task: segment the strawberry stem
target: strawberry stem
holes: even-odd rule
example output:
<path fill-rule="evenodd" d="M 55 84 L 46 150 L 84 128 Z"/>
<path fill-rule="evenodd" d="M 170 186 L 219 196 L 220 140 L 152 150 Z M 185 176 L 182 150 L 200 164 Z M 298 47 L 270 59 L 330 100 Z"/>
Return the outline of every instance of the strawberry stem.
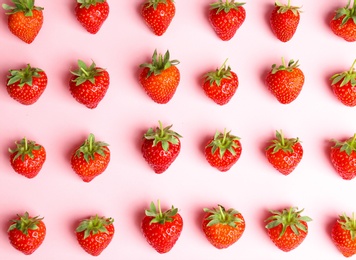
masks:
<path fill-rule="evenodd" d="M 224 69 L 225 71 L 225 68 L 228 58 L 227 58 L 219 69 L 217 73 L 218 76 L 221 76 L 221 73 Z"/>
<path fill-rule="evenodd" d="M 162 218 L 163 216 L 163 214 L 161 209 L 160 200 L 157 200 L 157 202 L 159 217 Z"/>
<path fill-rule="evenodd" d="M 354 67 L 356 63 L 356 59 L 355 59 L 349 71 L 349 72 L 351 75 L 354 71 Z M 356 4 L 356 1 L 355 2 Z"/>

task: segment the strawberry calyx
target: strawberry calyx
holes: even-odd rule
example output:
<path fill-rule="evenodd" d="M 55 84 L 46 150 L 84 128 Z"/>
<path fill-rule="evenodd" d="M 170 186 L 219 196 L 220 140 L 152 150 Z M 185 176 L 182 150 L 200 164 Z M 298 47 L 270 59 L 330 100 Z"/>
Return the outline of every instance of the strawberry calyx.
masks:
<path fill-rule="evenodd" d="M 224 155 L 226 151 L 230 151 L 231 154 L 235 156 L 236 154 L 235 150 L 238 146 L 238 144 L 234 141 L 236 140 L 240 140 L 240 138 L 229 133 L 232 131 L 226 132 L 226 129 L 224 129 L 224 133 L 219 133 L 221 132 L 217 131 L 216 132 L 213 139 L 206 147 L 212 147 L 211 152 L 213 155 L 218 149 L 219 151 L 219 155 L 221 159 Z"/>
<path fill-rule="evenodd" d="M 77 0 L 77 4 L 78 3 L 80 4 L 80 8 L 84 8 L 88 9 L 90 6 L 94 6 L 98 3 L 103 3 L 107 0 Z"/>
<path fill-rule="evenodd" d="M 7 84 L 8 86 L 13 84 L 19 81 L 18 85 L 20 88 L 24 86 L 26 84 L 30 86 L 32 86 L 33 82 L 33 78 L 39 78 L 42 76 L 38 73 L 43 71 L 42 69 L 36 68 L 31 67 L 30 64 L 27 64 L 26 68 L 25 68 L 18 70 L 9 70 L 10 75 L 8 76 L 8 80 L 9 79 Z"/>
<path fill-rule="evenodd" d="M 227 13 L 232 9 L 238 10 L 239 7 L 245 4 L 245 2 L 235 2 L 235 0 L 225 0 L 225 2 L 222 0 L 220 0 L 214 3 L 210 4 L 210 9 L 212 10 L 217 9 L 216 12 L 216 14 L 220 13 L 223 9 L 225 13 Z"/>
<path fill-rule="evenodd" d="M 172 125 L 163 128 L 163 124 L 159 121 L 159 126 L 154 129 L 150 127 L 144 135 L 144 138 L 148 140 L 153 140 L 153 146 L 155 146 L 159 143 L 161 143 L 162 147 L 165 151 L 168 151 L 170 143 L 171 144 L 178 144 L 179 142 L 179 138 L 183 137 L 182 136 L 175 132 L 171 130 Z"/>
<path fill-rule="evenodd" d="M 346 24 L 349 19 L 352 19 L 355 24 L 356 24 L 356 0 L 350 8 L 351 0 L 348 0 L 348 2 L 346 6 L 342 8 L 337 9 L 336 12 L 336 13 L 333 19 L 336 20 L 344 16 L 344 17 L 340 26 L 342 26 Z"/>
<path fill-rule="evenodd" d="M 355 215 L 353 212 L 351 218 L 346 215 L 346 213 L 343 213 L 343 215 L 339 216 L 340 220 L 339 218 L 338 222 L 344 230 L 346 230 L 350 232 L 351 239 L 354 240 L 356 237 L 356 222 Z"/>
<path fill-rule="evenodd" d="M 107 233 L 108 235 L 108 231 L 106 227 L 110 225 L 114 222 L 114 219 L 112 218 L 99 217 L 98 215 L 94 215 L 96 216 L 92 216 L 88 219 L 85 219 L 81 221 L 79 225 L 76 229 L 76 232 L 79 233 L 84 231 L 84 239 L 88 238 L 91 235 L 95 235 L 99 233 Z"/>
<path fill-rule="evenodd" d="M 282 56 L 282 63 L 281 65 L 277 67 L 277 65 L 275 64 L 272 65 L 272 69 L 271 73 L 274 74 L 278 72 L 279 71 L 285 71 L 292 72 L 295 68 L 299 67 L 298 61 L 290 60 L 287 67 L 284 59 Z"/>
<path fill-rule="evenodd" d="M 339 85 L 340 87 L 344 86 L 349 83 L 350 83 L 352 87 L 355 87 L 356 85 L 356 72 L 354 68 L 354 67 L 356 63 L 356 59 L 355 59 L 350 69 L 350 70 L 340 73 L 338 73 L 334 75 L 331 77 L 332 82 L 332 86 L 333 85 L 341 81 L 342 81 L 340 85 Z"/>
<path fill-rule="evenodd" d="M 91 132 L 88 137 L 80 147 L 76 150 L 75 154 L 78 158 L 79 157 L 83 156 L 86 162 L 89 163 L 90 160 L 95 160 L 95 154 L 98 154 L 104 157 L 106 156 L 105 151 L 107 151 L 109 144 L 99 141 L 95 141 L 95 137 Z"/>
<path fill-rule="evenodd" d="M 222 78 L 223 79 L 227 79 L 231 78 L 231 70 L 230 66 L 226 67 L 226 63 L 228 59 L 226 59 L 222 66 L 214 71 L 209 72 L 204 75 L 205 81 L 205 82 L 209 81 L 211 87 L 214 83 L 218 86 L 220 86 Z"/>
<path fill-rule="evenodd" d="M 239 213 L 236 209 L 231 208 L 227 210 L 222 206 L 218 204 L 218 208 L 208 209 L 210 208 L 203 208 L 204 212 L 211 214 L 205 219 L 210 220 L 207 225 L 208 226 L 212 226 L 217 224 L 228 225 L 235 228 L 236 227 L 236 223 L 241 223 L 243 220 L 235 215 L 239 214 Z"/>
<path fill-rule="evenodd" d="M 167 0 L 147 0 L 145 4 L 145 7 L 148 8 L 153 7 L 154 10 L 156 10 L 158 5 L 162 3 L 163 4 L 167 4 Z M 175 1 L 171 0 L 172 3 L 175 3 L 173 2 Z"/>
<path fill-rule="evenodd" d="M 282 150 L 285 152 L 293 153 L 294 151 L 293 147 L 296 143 L 300 142 L 299 138 L 285 138 L 282 131 L 276 131 L 276 139 L 272 140 L 272 144 L 265 149 L 268 150 L 273 148 L 273 154 L 279 152 L 277 151 Z"/>
<path fill-rule="evenodd" d="M 38 225 L 41 220 L 43 220 L 43 218 L 39 218 L 39 216 L 33 217 L 29 217 L 29 213 L 27 212 L 26 212 L 22 215 L 16 215 L 19 217 L 16 219 L 14 219 L 10 221 L 14 223 L 9 227 L 8 231 L 11 231 L 16 229 L 21 231 L 23 234 L 28 235 L 28 231 L 30 230 L 34 230 L 38 229 Z"/>
<path fill-rule="evenodd" d="M 291 10 L 296 17 L 301 11 L 300 12 L 301 7 L 291 6 L 290 4 L 290 0 L 288 0 L 288 4 L 287 5 L 283 4 L 278 1 L 275 2 L 275 6 L 279 8 L 278 9 L 277 13 L 281 13 L 281 14 L 285 13 L 290 10 L 290 12 Z"/>
<path fill-rule="evenodd" d="M 12 0 L 12 3 L 16 6 L 11 6 L 6 4 L 2 4 L 2 6 L 5 10 L 10 11 L 5 14 L 13 14 L 17 12 L 22 12 L 26 15 L 24 16 L 33 16 L 33 10 L 37 10 L 40 11 L 44 9 L 43 7 L 39 7 L 34 5 L 35 0 Z"/>
<path fill-rule="evenodd" d="M 78 60 L 78 69 L 74 71 L 71 71 L 72 74 L 76 76 L 76 78 L 72 80 L 72 81 L 76 83 L 76 86 L 80 85 L 85 82 L 88 81 L 89 81 L 93 84 L 95 84 L 95 77 L 100 76 L 102 71 L 104 71 L 105 70 L 97 67 L 94 61 L 92 61 L 92 64 L 88 67 L 86 63 L 85 64 L 82 60 Z"/>
<path fill-rule="evenodd" d="M 34 158 L 33 151 L 34 150 L 40 150 L 42 146 L 38 144 L 37 145 L 35 141 L 26 140 L 28 139 L 25 136 L 19 143 L 15 141 L 16 147 L 15 149 L 10 149 L 9 147 L 8 151 L 11 153 L 16 153 L 16 154 L 13 159 L 13 161 L 20 157 L 22 161 L 25 161 L 25 157 L 28 156 L 32 159 Z"/>
<path fill-rule="evenodd" d="M 162 54 L 157 54 L 157 50 L 155 50 L 152 57 L 152 62 L 150 63 L 144 63 L 140 65 L 141 68 L 145 68 L 145 67 L 149 68 L 146 78 L 150 77 L 152 73 L 156 76 L 157 75 L 161 74 L 161 72 L 167 69 L 173 65 L 176 65 L 180 63 L 178 60 L 170 60 L 170 54 L 168 50 L 166 52 L 163 57 Z"/>
<path fill-rule="evenodd" d="M 150 204 L 150 208 L 147 210 L 145 210 L 145 215 L 152 218 L 150 222 L 150 224 L 157 223 L 161 224 L 165 224 L 167 222 L 171 222 L 173 221 L 173 217 L 178 213 L 178 209 L 176 208 L 172 205 L 172 208 L 163 212 L 162 212 L 160 204 L 160 200 L 158 200 L 157 203 L 157 209 L 156 206 L 152 201 Z"/>
<path fill-rule="evenodd" d="M 340 148 L 340 151 L 343 152 L 343 151 L 345 152 L 350 156 L 353 151 L 356 151 L 356 132 L 351 139 L 350 137 L 347 141 L 341 142 L 337 140 L 333 139 L 332 141 L 336 142 L 335 143 L 334 147 L 336 148 Z"/>
<path fill-rule="evenodd" d="M 282 229 L 279 235 L 279 239 L 280 238 L 285 234 L 287 228 L 290 227 L 294 234 L 298 236 L 300 235 L 299 229 L 300 230 L 304 232 L 308 232 L 306 226 L 301 223 L 303 222 L 308 222 L 313 220 L 310 217 L 306 216 L 302 216 L 300 215 L 303 211 L 305 209 L 299 210 L 295 207 L 290 207 L 288 210 L 284 209 L 281 211 L 270 210 L 270 211 L 273 215 L 266 219 L 265 221 L 269 221 L 269 223 L 265 226 L 267 229 L 271 229 L 277 227 L 278 225 L 282 225 Z"/>

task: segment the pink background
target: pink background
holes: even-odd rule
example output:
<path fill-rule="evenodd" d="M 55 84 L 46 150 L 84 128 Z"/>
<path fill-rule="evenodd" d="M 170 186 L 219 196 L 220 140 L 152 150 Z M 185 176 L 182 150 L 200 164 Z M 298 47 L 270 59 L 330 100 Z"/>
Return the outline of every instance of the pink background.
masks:
<path fill-rule="evenodd" d="M 208 0 L 176 0 L 176 15 L 167 32 L 161 37 L 155 36 L 144 23 L 139 12 L 142 0 L 122 1 L 109 1 L 110 15 L 98 34 L 92 35 L 84 30 L 73 15 L 74 0 L 49 1 L 37 0 L 36 5 L 44 7 L 45 23 L 35 41 L 28 46 L 9 32 L 5 12 L 0 15 L 0 74 L 3 84 L 0 94 L 0 150 L 0 189 L 2 196 L 0 203 L 0 259 L 91 259 L 77 244 L 73 231 L 81 218 L 97 214 L 115 218 L 116 233 L 110 245 L 97 259 L 219 259 L 237 256 L 241 259 L 312 259 L 344 259 L 331 242 L 330 229 L 339 214 L 345 212 L 349 215 L 356 210 L 354 202 L 355 182 L 342 180 L 331 165 L 328 154 L 331 138 L 342 139 L 352 136 L 356 130 L 355 109 L 343 106 L 332 93 L 329 78 L 335 73 L 348 70 L 355 58 L 355 45 L 335 36 L 327 26 L 335 8 L 346 5 L 347 1 L 329 0 L 327 5 L 320 1 L 296 0 L 291 4 L 304 7 L 297 33 L 289 43 L 282 43 L 273 36 L 268 21 L 274 0 L 247 1 L 245 7 L 247 14 L 246 20 L 232 40 L 224 43 L 216 36 L 207 19 Z M 149 61 L 155 48 L 162 53 L 169 49 L 172 59 L 180 59 L 181 82 L 173 99 L 166 105 L 155 104 L 145 93 L 138 82 L 139 64 Z M 149 202 L 161 199 L 164 210 L 173 205 L 179 208 L 184 221 L 183 233 L 175 246 L 168 254 L 160 255 L 150 247 L 141 234 L 140 223 Z M 279 209 L 296 205 L 314 220 L 309 225 L 309 234 L 301 246 L 288 253 L 282 252 L 269 240 L 264 227 L 264 220 L 268 215 L 268 209 Z M 182 150 L 177 159 L 163 175 L 156 175 L 141 156 L 140 148 L 142 135 L 148 128 L 157 126 L 158 119 L 166 125 L 173 124 L 173 129 L 182 135 Z M 225 250 L 216 250 L 205 238 L 200 227 L 204 208 L 218 205 L 237 208 L 246 219 L 246 232 L 236 244 Z M 90 110 L 75 101 L 68 90 L 69 71 L 75 69 L 78 58 L 90 63 L 92 59 L 111 74 L 111 84 L 105 97 L 96 109 Z M 105 173 L 90 183 L 85 183 L 72 171 L 69 161 L 72 150 L 86 138 L 89 133 L 94 133 L 98 139 L 110 144 L 112 159 Z M 279 64 L 282 56 L 287 60 L 298 60 L 307 80 L 299 97 L 290 105 L 281 105 L 264 86 L 264 78 L 273 63 Z M 8 96 L 5 85 L 8 70 L 24 67 L 27 63 L 45 70 L 49 79 L 47 89 L 37 103 L 31 106 L 21 105 Z M 43 216 L 48 230 L 46 240 L 32 256 L 24 256 L 9 244 L 6 232 L 9 224 L 8 220 L 26 211 L 33 215 Z M 205 142 L 217 131 L 225 128 L 241 138 L 243 150 L 240 160 L 229 172 L 221 173 L 211 167 L 205 160 L 203 153 Z M 264 149 L 277 130 L 281 130 L 289 137 L 300 137 L 304 150 L 304 157 L 295 171 L 286 178 L 271 167 L 264 155 Z M 7 149 L 24 136 L 42 144 L 47 150 L 47 160 L 39 175 L 31 180 L 15 173 L 9 163 Z M 200 85 L 201 75 L 220 66 L 226 58 L 233 71 L 237 73 L 240 83 L 237 93 L 228 104 L 221 107 L 206 97 Z"/>

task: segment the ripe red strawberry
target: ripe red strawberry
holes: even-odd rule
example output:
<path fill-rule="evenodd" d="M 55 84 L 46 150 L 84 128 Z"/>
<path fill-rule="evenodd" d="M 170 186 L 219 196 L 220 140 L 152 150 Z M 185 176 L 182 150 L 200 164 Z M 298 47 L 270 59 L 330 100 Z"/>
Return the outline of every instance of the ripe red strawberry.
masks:
<path fill-rule="evenodd" d="M 141 9 L 141 14 L 145 22 L 149 28 L 153 31 L 155 35 L 160 36 L 164 34 L 168 28 L 174 17 L 176 9 L 173 0 L 146 0 Z"/>
<path fill-rule="evenodd" d="M 43 9 L 45 8 L 35 6 L 34 0 L 11 0 L 15 6 L 11 6 L 4 4 L 1 6 L 7 11 L 8 17 L 8 27 L 12 33 L 23 41 L 29 44 L 33 42 L 42 27 L 44 18 L 43 17 Z"/>
<path fill-rule="evenodd" d="M 236 210 L 232 208 L 227 210 L 222 206 L 218 204 L 218 208 L 209 209 L 204 207 L 205 215 L 202 224 L 202 228 L 205 235 L 209 242 L 214 246 L 219 249 L 223 249 L 228 247 L 238 241 L 243 234 L 245 227 L 245 221 L 241 213 Z"/>
<path fill-rule="evenodd" d="M 96 65 L 93 61 L 89 68 L 82 60 L 78 60 L 78 69 L 71 72 L 73 74 L 70 80 L 70 90 L 73 97 L 80 103 L 91 109 L 93 109 L 97 107 L 99 103 L 104 97 L 109 87 L 110 81 L 109 73 L 104 69 L 96 66 Z"/>
<path fill-rule="evenodd" d="M 242 149 L 239 137 L 230 134 L 230 130 L 228 133 L 224 129 L 224 133 L 216 132 L 213 138 L 209 141 L 205 147 L 205 152 L 204 150 L 205 157 L 209 164 L 217 169 L 222 172 L 226 172 L 237 162 L 241 155 Z"/>
<path fill-rule="evenodd" d="M 300 216 L 303 210 L 299 210 L 295 207 L 291 207 L 290 209 L 284 209 L 281 211 L 277 211 L 271 210 L 272 215 L 266 219 L 267 225 L 265 226 L 267 230 L 270 239 L 277 247 L 283 251 L 287 252 L 292 250 L 299 246 L 304 240 L 308 233 L 308 227 L 307 222 L 313 220 L 307 216 Z"/>
<path fill-rule="evenodd" d="M 75 14 L 77 19 L 80 23 L 88 32 L 92 34 L 96 34 L 100 29 L 107 18 L 109 14 L 109 6 L 106 0 L 78 0 L 75 9 Z"/>
<path fill-rule="evenodd" d="M 283 174 L 286 175 L 290 174 L 297 166 L 300 162 L 303 156 L 303 148 L 300 142 L 299 138 L 285 138 L 282 132 L 276 131 L 276 138 L 270 141 L 272 144 L 266 148 L 266 156 L 268 160 L 272 165 L 276 169 Z"/>
<path fill-rule="evenodd" d="M 291 40 L 297 29 L 300 19 L 300 7 L 290 6 L 290 0 L 288 0 L 288 4 L 284 5 L 277 1 L 275 3 L 275 7 L 272 12 L 270 18 L 270 23 L 272 31 L 274 34 L 280 41 L 285 42 Z"/>
<path fill-rule="evenodd" d="M 156 127 L 156 129 L 149 128 L 147 132 L 144 134 L 143 139 L 141 150 L 144 158 L 157 174 L 160 174 L 167 170 L 170 166 L 175 160 L 180 153 L 181 145 L 180 139 L 182 136 L 172 130 L 171 129 L 172 125 L 163 128 L 162 124 L 163 123 L 159 122 L 159 127 Z"/>
<path fill-rule="evenodd" d="M 339 218 L 334 224 L 331 231 L 331 237 L 333 242 L 339 251 L 346 257 L 350 257 L 356 254 L 356 221 L 354 213 L 352 214 L 352 218 L 348 217 L 345 213 L 341 216 L 339 216 Z"/>
<path fill-rule="evenodd" d="M 351 8 L 350 6 L 351 0 L 348 0 L 348 2 L 346 6 L 342 8 L 337 9 L 333 18 L 330 22 L 330 27 L 334 34 L 340 37 L 349 42 L 353 42 L 356 41 L 356 2 L 355 0 Z"/>
<path fill-rule="evenodd" d="M 152 59 L 152 63 L 145 63 L 140 65 L 141 68 L 143 68 L 139 76 L 139 80 L 144 89 L 150 98 L 155 102 L 159 104 L 164 104 L 169 102 L 172 98 L 175 93 L 180 81 L 180 73 L 176 65 L 179 64 L 179 60 L 174 60 L 170 61 L 170 55 L 168 50 L 163 57 L 160 53 L 157 57 L 157 52 L 155 49 Z"/>
<path fill-rule="evenodd" d="M 76 229 L 76 234 L 77 240 L 80 246 L 88 253 L 93 256 L 97 256 L 101 254 L 104 249 L 109 245 L 114 235 L 115 231 L 114 224 L 113 226 L 114 219 L 110 218 L 100 217 L 97 215 L 95 216 L 91 216 L 90 218 L 82 220 Z"/>
<path fill-rule="evenodd" d="M 16 143 L 16 149 L 9 149 L 10 155 L 10 162 L 12 167 L 14 171 L 28 178 L 34 178 L 40 171 L 46 159 L 46 150 L 42 145 L 38 144 L 34 141 L 28 140 L 24 137 L 22 140 Z"/>
<path fill-rule="evenodd" d="M 302 71 L 297 67 L 299 66 L 298 61 L 295 62 L 291 59 L 287 67 L 283 58 L 282 59 L 282 64 L 278 67 L 274 63 L 271 70 L 266 77 L 265 82 L 268 88 L 271 92 L 277 99 L 280 103 L 285 104 L 289 104 L 297 98 L 301 91 L 304 84 L 304 75 Z"/>
<path fill-rule="evenodd" d="M 178 209 L 172 206 L 172 208 L 164 212 L 161 211 L 160 201 L 158 201 L 158 208 L 157 210 L 155 204 L 151 201 L 150 209 L 145 211 L 145 216 L 142 220 L 141 227 L 143 234 L 147 241 L 157 252 L 161 254 L 169 252 L 173 247 L 179 238 L 183 228 L 183 220 L 179 213 L 178 214 Z"/>
<path fill-rule="evenodd" d="M 347 71 L 333 75 L 331 78 L 332 81 L 331 86 L 333 91 L 336 96 L 344 105 L 352 107 L 356 106 L 356 72 L 354 68 L 355 64 L 356 64 L 356 60 L 355 60 L 351 67 L 349 71 Z"/>
<path fill-rule="evenodd" d="M 75 150 L 71 157 L 71 164 L 72 168 L 84 182 L 89 182 L 99 175 L 103 173 L 106 169 L 110 161 L 110 151 L 108 147 L 108 144 L 100 141 L 95 141 L 95 136 L 91 133 L 88 138 Z"/>
<path fill-rule="evenodd" d="M 235 72 L 231 71 L 230 65 L 226 68 L 226 60 L 222 66 L 214 71 L 208 72 L 204 76 L 203 88 L 207 96 L 211 98 L 214 102 L 220 105 L 223 105 L 228 103 L 235 93 L 238 87 L 239 83 L 238 78 Z"/>
<path fill-rule="evenodd" d="M 30 105 L 35 103 L 43 93 L 46 88 L 48 80 L 45 72 L 41 69 L 32 67 L 28 63 L 27 67 L 19 70 L 9 70 L 10 75 L 8 75 L 7 80 L 7 90 L 10 96 L 17 101 L 22 104 L 26 105 Z"/>
<path fill-rule="evenodd" d="M 38 216 L 34 217 L 29 216 L 28 212 L 26 212 L 22 215 L 17 215 L 17 218 L 10 221 L 14 224 L 11 224 L 8 230 L 8 235 L 11 245 L 16 249 L 20 251 L 26 255 L 29 255 L 36 251 L 44 241 L 46 234 L 46 227 L 43 221 L 43 218 L 39 218 Z"/>
<path fill-rule="evenodd" d="M 356 133 L 354 136 L 343 142 L 337 140 L 333 140 L 335 144 L 330 151 L 331 161 L 337 172 L 343 179 L 348 180 L 353 179 L 356 175 Z"/>
<path fill-rule="evenodd" d="M 212 27 L 218 36 L 221 40 L 226 41 L 230 40 L 236 33 L 236 32 L 240 27 L 243 23 L 246 17 L 246 12 L 243 6 L 245 3 L 234 2 L 236 0 L 226 0 L 225 2 L 222 0 L 218 0 L 217 2 L 210 4 L 210 9 L 208 17 Z"/>

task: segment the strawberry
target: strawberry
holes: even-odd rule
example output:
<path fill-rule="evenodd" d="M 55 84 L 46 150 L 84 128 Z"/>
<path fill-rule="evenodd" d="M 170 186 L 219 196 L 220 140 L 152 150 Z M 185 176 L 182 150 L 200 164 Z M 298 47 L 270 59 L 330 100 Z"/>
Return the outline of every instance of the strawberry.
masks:
<path fill-rule="evenodd" d="M 172 208 L 163 212 L 161 211 L 160 200 L 157 204 L 158 210 L 155 205 L 152 201 L 149 208 L 151 209 L 145 210 L 145 216 L 142 220 L 141 227 L 143 234 L 147 241 L 157 252 L 161 254 L 169 252 L 173 247 L 179 238 L 183 228 L 183 220 L 179 213 L 178 214 L 178 209 L 172 206 Z"/>
<path fill-rule="evenodd" d="M 214 71 L 208 72 L 204 76 L 203 88 L 207 96 L 213 100 L 216 104 L 223 105 L 228 103 L 235 93 L 238 87 L 239 83 L 238 78 L 235 72 L 231 71 L 230 65 L 226 68 L 226 60 L 222 66 Z"/>
<path fill-rule="evenodd" d="M 159 53 L 157 57 L 157 51 L 155 50 L 153 54 L 151 63 L 145 63 L 140 65 L 141 68 L 143 68 L 139 76 L 139 80 L 144 89 L 150 98 L 155 102 L 159 104 L 164 104 L 169 102 L 172 98 L 175 93 L 180 81 L 180 73 L 176 65 L 179 64 L 179 60 L 174 60 L 170 61 L 170 55 L 168 49 L 164 56 L 164 57 Z"/>
<path fill-rule="evenodd" d="M 22 215 L 17 215 L 16 219 L 11 220 L 12 224 L 10 226 L 8 230 L 8 235 L 11 245 L 16 249 L 20 251 L 26 255 L 29 255 L 35 252 L 40 246 L 43 242 L 45 238 L 46 234 L 46 227 L 43 221 L 43 218 L 39 218 L 38 216 L 34 217 L 29 216 L 29 212 L 26 212 Z"/>
<path fill-rule="evenodd" d="M 308 227 L 307 222 L 313 220 L 307 216 L 300 216 L 303 210 L 299 210 L 295 207 L 291 207 L 290 209 L 284 209 L 281 211 L 277 211 L 271 210 L 272 215 L 266 219 L 267 225 L 265 226 L 270 239 L 278 248 L 285 252 L 291 251 L 300 245 L 304 240 L 308 233 Z"/>
<path fill-rule="evenodd" d="M 230 130 L 228 133 L 225 129 L 223 134 L 217 130 L 213 138 L 211 138 L 205 147 L 205 152 L 204 150 L 205 157 L 209 164 L 217 169 L 222 172 L 226 172 L 237 162 L 241 155 L 242 149 L 239 137 L 230 134 Z"/>
<path fill-rule="evenodd" d="M 168 126 L 164 128 L 161 122 L 159 120 L 159 127 L 156 127 L 156 129 L 149 128 L 147 132 L 144 134 L 143 139 L 141 150 L 144 158 L 147 162 L 153 169 L 155 173 L 160 174 L 167 170 L 170 166 L 175 160 L 180 153 L 181 145 L 180 139 L 182 136 L 172 130 L 171 129 L 172 125 Z"/>
<path fill-rule="evenodd" d="M 19 70 L 9 70 L 10 75 L 8 75 L 7 80 L 7 90 L 10 96 L 11 97 L 20 103 L 26 105 L 30 105 L 35 103 L 43 93 L 46 88 L 48 80 L 46 73 L 41 69 L 32 67 L 28 63 L 27 67 Z"/>
<path fill-rule="evenodd" d="M 110 81 L 109 73 L 104 69 L 96 66 L 96 65 L 93 61 L 89 68 L 82 60 L 78 60 L 78 69 L 71 72 L 73 74 L 70 80 L 69 84 L 71 93 L 74 98 L 80 103 L 91 109 L 93 109 L 97 107 L 99 103 L 104 97 L 109 87 Z"/>
<path fill-rule="evenodd" d="M 346 6 L 342 8 L 338 8 L 335 12 L 335 14 L 333 18 L 330 22 L 330 27 L 333 33 L 338 36 L 342 38 L 348 42 L 352 42 L 356 41 L 356 2 L 355 0 L 351 8 L 350 6 L 351 0 L 348 0 L 348 2 Z"/>
<path fill-rule="evenodd" d="M 278 67 L 274 63 L 271 70 L 266 77 L 265 82 L 268 88 L 271 92 L 277 99 L 280 103 L 285 104 L 289 104 L 297 98 L 301 91 L 304 84 L 304 75 L 302 71 L 297 67 L 299 66 L 298 61 L 295 62 L 291 59 L 287 67 L 285 64 L 284 58 L 282 58 L 282 64 Z"/>
<path fill-rule="evenodd" d="M 219 0 L 211 4 L 210 5 L 210 10 L 208 16 L 211 25 L 218 36 L 221 40 L 226 41 L 230 40 L 236 33 L 236 32 L 240 27 L 243 23 L 246 17 L 246 12 L 243 6 L 245 3 L 234 2 L 236 0 L 227 0 L 224 2 L 223 0 Z"/>
<path fill-rule="evenodd" d="M 236 210 L 232 208 L 227 210 L 222 206 L 218 204 L 218 208 L 209 209 L 204 207 L 205 215 L 202 224 L 202 228 L 205 235 L 209 242 L 215 247 L 219 249 L 223 249 L 228 247 L 238 241 L 243 234 L 245 229 L 245 221 L 241 213 Z"/>
<path fill-rule="evenodd" d="M 87 219 L 82 220 L 76 229 L 76 234 L 77 240 L 80 246 L 89 254 L 93 256 L 97 256 L 101 254 L 104 249 L 109 245 L 114 235 L 115 231 L 114 224 L 113 226 L 114 219 L 111 218 L 99 217 L 98 214 Z"/>
<path fill-rule="evenodd" d="M 27 140 L 25 136 L 20 142 L 15 142 L 17 148 L 13 149 L 9 148 L 10 156 L 10 162 L 12 167 L 14 171 L 28 178 L 33 178 L 38 175 L 46 159 L 46 150 L 42 145 L 38 144 L 35 141 Z"/>
<path fill-rule="evenodd" d="M 88 32 L 92 34 L 96 34 L 100 29 L 107 18 L 109 14 L 109 6 L 106 0 L 77 0 L 77 3 L 75 7 L 75 14 L 77 19 L 80 23 Z"/>
<path fill-rule="evenodd" d="M 331 86 L 333 91 L 336 96 L 344 105 L 352 107 L 356 106 L 356 72 L 354 69 L 355 63 L 356 65 L 356 60 L 355 60 L 352 65 L 349 71 L 347 71 L 333 75 L 331 78 L 332 81 Z"/>
<path fill-rule="evenodd" d="M 176 8 L 173 0 L 146 0 L 141 9 L 141 14 L 145 22 L 149 28 L 153 31 L 155 35 L 160 36 L 164 34 L 168 28 L 173 19 L 175 15 Z"/>
<path fill-rule="evenodd" d="M 28 44 L 32 43 L 38 34 L 42 27 L 44 18 L 43 17 L 43 9 L 45 8 L 35 6 L 34 0 L 11 0 L 15 6 L 11 6 L 4 4 L 1 6 L 7 11 L 8 17 L 8 28 L 12 33 L 23 41 Z"/>
<path fill-rule="evenodd" d="M 284 5 L 277 1 L 275 2 L 275 6 L 271 14 L 270 19 L 270 25 L 273 33 L 280 41 L 285 42 L 291 40 L 297 29 L 300 19 L 300 7 L 290 6 L 290 0 L 288 0 L 288 4 Z"/>
<path fill-rule="evenodd" d="M 356 221 L 354 213 L 353 213 L 351 218 L 349 217 L 344 213 L 343 215 L 339 216 L 339 218 L 334 224 L 331 231 L 331 237 L 333 242 L 339 251 L 346 257 L 350 257 L 356 254 Z"/>
<path fill-rule="evenodd" d="M 84 182 L 89 182 L 99 175 L 103 173 L 106 169 L 110 161 L 110 151 L 107 143 L 99 141 L 95 141 L 95 137 L 93 134 L 89 134 L 88 138 L 75 150 L 71 157 L 71 164 L 72 168 Z"/>
<path fill-rule="evenodd" d="M 332 141 L 336 144 L 331 148 L 330 153 L 331 161 L 337 172 L 343 179 L 348 180 L 353 179 L 356 175 L 356 133 L 354 136 L 342 142 L 337 140 Z"/>
<path fill-rule="evenodd" d="M 276 131 L 276 138 L 270 141 L 273 143 L 266 148 L 266 156 L 268 160 L 272 165 L 276 169 L 283 174 L 286 175 L 290 174 L 297 166 L 300 162 L 303 156 L 303 148 L 300 142 L 299 138 L 285 138 L 282 132 Z"/>

